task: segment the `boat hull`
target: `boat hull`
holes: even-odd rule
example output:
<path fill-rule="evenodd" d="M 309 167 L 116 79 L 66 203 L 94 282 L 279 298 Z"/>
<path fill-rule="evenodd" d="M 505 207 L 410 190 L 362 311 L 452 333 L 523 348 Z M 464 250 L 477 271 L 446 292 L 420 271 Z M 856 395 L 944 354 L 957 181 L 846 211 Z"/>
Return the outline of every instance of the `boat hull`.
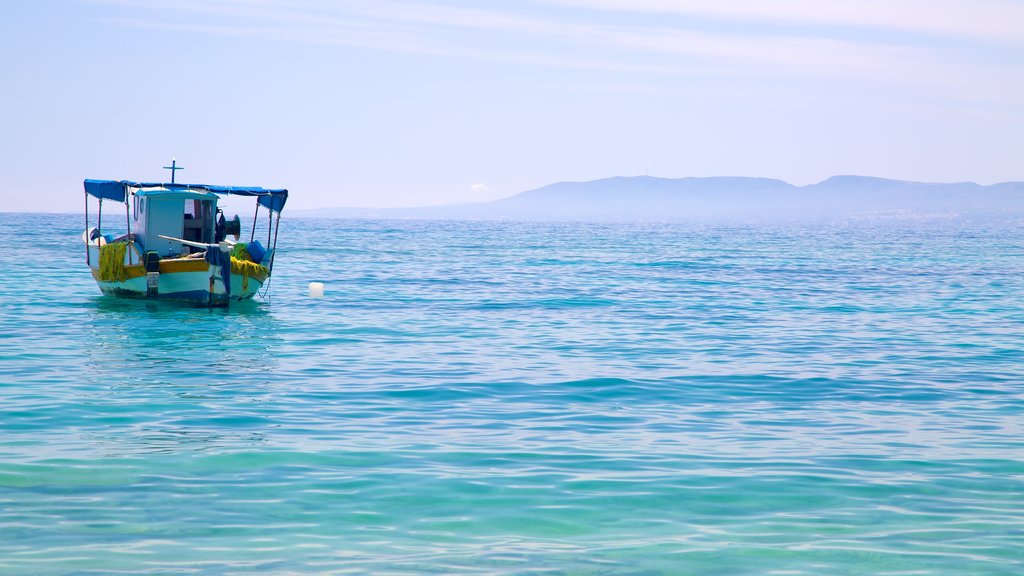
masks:
<path fill-rule="evenodd" d="M 140 298 L 182 301 L 204 306 L 227 306 L 230 302 L 251 299 L 268 279 L 265 273 L 242 270 L 230 273 L 230 291 L 225 290 L 219 267 L 197 259 L 160 260 L 159 273 L 148 275 L 142 265 L 125 266 L 123 280 L 103 279 L 97 267 L 90 270 L 103 294 L 117 297 Z"/>

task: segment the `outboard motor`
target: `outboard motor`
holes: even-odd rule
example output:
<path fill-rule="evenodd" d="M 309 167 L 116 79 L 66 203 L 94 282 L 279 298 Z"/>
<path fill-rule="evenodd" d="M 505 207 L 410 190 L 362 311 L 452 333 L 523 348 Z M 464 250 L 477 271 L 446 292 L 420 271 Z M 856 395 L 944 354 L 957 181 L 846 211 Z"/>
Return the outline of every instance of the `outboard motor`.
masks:
<path fill-rule="evenodd" d="M 146 297 L 154 297 L 158 296 L 159 290 L 159 279 L 160 275 L 159 268 L 160 256 L 158 252 L 154 251 L 148 251 L 143 254 L 142 262 L 146 273 L 147 287 Z"/>
<path fill-rule="evenodd" d="M 158 252 L 154 251 L 146 251 L 143 255 L 142 262 L 147 273 L 152 272 L 159 272 L 159 265 L 160 257 Z"/>

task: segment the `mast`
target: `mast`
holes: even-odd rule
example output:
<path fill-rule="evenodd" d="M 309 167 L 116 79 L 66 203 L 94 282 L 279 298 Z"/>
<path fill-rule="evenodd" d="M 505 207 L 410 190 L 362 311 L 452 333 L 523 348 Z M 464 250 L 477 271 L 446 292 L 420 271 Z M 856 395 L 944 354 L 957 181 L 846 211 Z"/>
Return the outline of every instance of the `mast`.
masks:
<path fill-rule="evenodd" d="M 173 185 L 175 182 L 175 177 L 176 171 L 184 169 L 183 167 L 176 167 L 176 159 L 172 159 L 172 165 L 168 167 L 162 167 L 165 169 L 171 170 L 172 177 L 171 182 Z"/>

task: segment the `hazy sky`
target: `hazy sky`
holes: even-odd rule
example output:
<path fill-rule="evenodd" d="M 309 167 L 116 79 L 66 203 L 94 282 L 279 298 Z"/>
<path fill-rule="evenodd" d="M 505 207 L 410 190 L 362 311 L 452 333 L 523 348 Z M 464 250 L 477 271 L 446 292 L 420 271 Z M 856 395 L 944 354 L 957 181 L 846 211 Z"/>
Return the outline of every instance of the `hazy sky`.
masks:
<path fill-rule="evenodd" d="M 774 177 L 804 185 L 840 173 L 932 181 L 1024 181 L 1024 0 L 551 0 L 545 1 L 375 0 L 5 0 L 0 30 L 0 123 L 4 210 L 80 211 L 83 178 L 161 180 L 172 157 L 185 167 L 180 181 L 290 188 L 293 208 L 328 206 L 405 206 L 494 199 L 557 181 L 644 174 L 667 177 L 732 175 Z"/>

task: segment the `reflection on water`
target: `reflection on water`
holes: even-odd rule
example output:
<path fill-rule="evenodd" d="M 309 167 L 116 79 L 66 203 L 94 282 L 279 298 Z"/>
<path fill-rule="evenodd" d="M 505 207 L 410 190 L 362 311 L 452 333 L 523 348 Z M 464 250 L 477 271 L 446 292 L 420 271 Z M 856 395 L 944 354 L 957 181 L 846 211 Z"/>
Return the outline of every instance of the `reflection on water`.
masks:
<path fill-rule="evenodd" d="M 154 453 L 168 453 L 253 448 L 265 439 L 266 431 L 259 426 L 238 426 L 244 419 L 260 425 L 258 410 L 239 408 L 256 405 L 266 393 L 278 364 L 275 352 L 282 346 L 273 314 L 258 302 L 241 302 L 226 308 L 202 308 L 179 302 L 118 298 L 99 295 L 88 298 L 87 317 L 82 323 L 81 370 L 90 383 L 69 396 L 77 406 L 72 412 L 102 412 L 109 425 L 85 427 L 79 443 L 100 457 L 119 457 Z"/>

